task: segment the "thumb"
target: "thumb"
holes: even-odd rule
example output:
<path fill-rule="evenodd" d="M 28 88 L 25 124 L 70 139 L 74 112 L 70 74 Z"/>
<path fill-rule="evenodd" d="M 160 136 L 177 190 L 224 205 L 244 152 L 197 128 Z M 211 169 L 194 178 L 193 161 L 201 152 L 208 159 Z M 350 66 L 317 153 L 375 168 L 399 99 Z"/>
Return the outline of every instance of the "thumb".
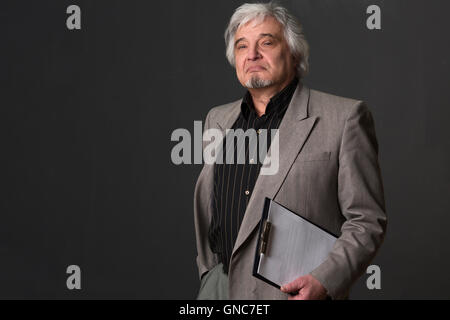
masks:
<path fill-rule="evenodd" d="M 281 291 L 286 292 L 288 292 L 299 291 L 304 285 L 303 277 L 300 277 L 295 280 L 281 287 Z"/>

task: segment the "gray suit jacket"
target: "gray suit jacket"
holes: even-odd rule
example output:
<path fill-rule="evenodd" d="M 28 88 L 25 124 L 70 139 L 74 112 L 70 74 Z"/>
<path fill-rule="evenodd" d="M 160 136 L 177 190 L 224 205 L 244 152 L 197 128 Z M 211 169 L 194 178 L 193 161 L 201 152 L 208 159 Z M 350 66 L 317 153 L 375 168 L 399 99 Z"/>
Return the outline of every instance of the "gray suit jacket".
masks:
<path fill-rule="evenodd" d="M 279 127 L 279 169 L 276 175 L 260 175 L 257 180 L 243 219 L 232 254 L 229 272 L 229 299 L 286 299 L 287 295 L 251 275 L 257 239 L 257 227 L 264 206 L 264 198 L 268 197 L 331 232 L 339 236 L 328 258 L 311 273 L 327 290 L 332 299 L 346 298 L 354 281 L 363 274 L 375 255 L 383 240 L 387 224 L 382 181 L 378 160 L 378 147 L 372 115 L 364 102 L 333 95 L 310 89 L 299 83 L 281 123 Z M 205 164 L 197 180 L 194 195 L 194 210 L 197 250 L 197 264 L 200 277 L 218 263 L 218 257 L 209 249 L 208 230 L 213 212 L 213 165 Z M 240 112 L 241 99 L 232 103 L 212 108 L 207 115 L 204 129 L 217 128 L 223 131 L 232 127 Z"/>

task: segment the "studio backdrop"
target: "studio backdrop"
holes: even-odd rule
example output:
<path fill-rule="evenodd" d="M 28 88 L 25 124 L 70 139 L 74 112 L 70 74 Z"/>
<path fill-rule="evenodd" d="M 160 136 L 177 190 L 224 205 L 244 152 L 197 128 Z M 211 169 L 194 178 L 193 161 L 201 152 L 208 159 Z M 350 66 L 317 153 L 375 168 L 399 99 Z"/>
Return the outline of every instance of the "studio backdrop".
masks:
<path fill-rule="evenodd" d="M 0 99 L 1 164 L 0 185 L 0 298 L 116 298 L 191 299 L 196 297 L 200 283 L 197 270 L 193 206 L 194 185 L 203 164 L 195 163 L 194 137 L 198 132 L 197 120 L 203 122 L 211 107 L 241 99 L 245 92 L 225 56 L 224 31 L 231 15 L 243 1 L 221 1 L 67 0 L 15 1 L 1 2 Z M 354 286 L 350 299 L 382 299 L 449 298 L 450 242 L 450 114 L 448 16 L 450 5 L 445 0 L 296 0 L 280 2 L 302 22 L 310 48 L 310 72 L 303 82 L 310 88 L 365 101 L 373 114 L 379 146 L 379 155 L 389 221 L 385 240 L 372 265 Z M 174 163 L 171 153 L 178 142 L 170 139 L 176 129 L 185 129 L 192 134 L 191 163 Z M 376 273 L 379 281 L 375 288 L 371 277 Z"/>

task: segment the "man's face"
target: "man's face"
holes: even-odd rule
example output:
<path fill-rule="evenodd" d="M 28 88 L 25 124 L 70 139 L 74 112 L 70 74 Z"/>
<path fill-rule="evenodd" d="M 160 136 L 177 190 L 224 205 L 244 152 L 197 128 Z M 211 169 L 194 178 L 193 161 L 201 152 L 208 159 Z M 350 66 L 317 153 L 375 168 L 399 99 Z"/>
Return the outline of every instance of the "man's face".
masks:
<path fill-rule="evenodd" d="M 249 87 L 250 82 L 263 84 L 258 87 L 277 86 L 284 84 L 291 79 L 295 71 L 295 62 L 284 37 L 283 28 L 281 24 L 273 17 L 266 17 L 263 22 L 255 26 L 253 20 L 240 27 L 235 34 L 234 44 L 235 64 L 238 79 L 244 87 Z"/>

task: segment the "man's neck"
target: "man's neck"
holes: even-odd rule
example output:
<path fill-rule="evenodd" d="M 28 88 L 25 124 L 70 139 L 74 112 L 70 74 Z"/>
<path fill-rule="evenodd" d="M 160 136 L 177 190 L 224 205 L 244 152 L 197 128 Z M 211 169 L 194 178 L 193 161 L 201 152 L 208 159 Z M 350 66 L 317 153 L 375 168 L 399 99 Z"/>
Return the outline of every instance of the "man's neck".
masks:
<path fill-rule="evenodd" d="M 294 76 L 293 76 L 281 84 L 267 87 L 263 88 L 253 89 L 248 89 L 251 95 L 253 102 L 254 107 L 256 112 L 259 117 L 265 114 L 266 108 L 271 98 L 281 91 L 284 88 L 293 80 Z"/>

